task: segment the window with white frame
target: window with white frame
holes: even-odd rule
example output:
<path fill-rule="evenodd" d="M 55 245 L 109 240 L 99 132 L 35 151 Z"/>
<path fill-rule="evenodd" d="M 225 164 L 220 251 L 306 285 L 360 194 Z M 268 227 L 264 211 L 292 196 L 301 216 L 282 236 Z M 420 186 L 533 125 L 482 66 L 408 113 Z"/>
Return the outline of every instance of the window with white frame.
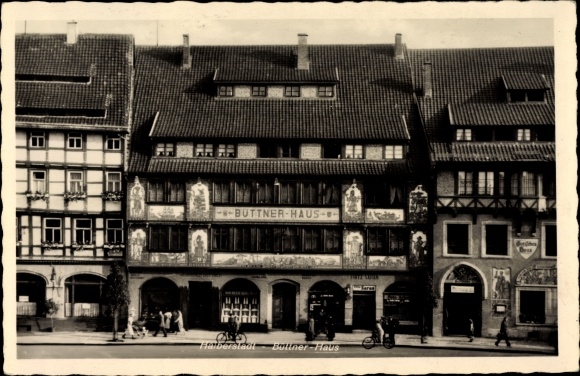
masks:
<path fill-rule="evenodd" d="M 106 219 L 106 244 L 120 244 L 124 243 L 123 224 L 123 219 Z"/>
<path fill-rule="evenodd" d="M 105 145 L 105 149 L 108 150 L 121 150 L 121 138 L 119 137 L 107 137 Z"/>
<path fill-rule="evenodd" d="M 465 171 L 458 171 L 457 176 L 458 176 L 457 181 L 458 186 L 457 187 L 457 193 L 460 195 L 469 195 L 473 194 L 473 173 Z"/>
<path fill-rule="evenodd" d="M 486 256 L 510 256 L 510 238 L 511 226 L 506 224 L 490 223 L 483 223 L 484 236 L 483 249 L 482 255 Z"/>
<path fill-rule="evenodd" d="M 44 171 L 32 171 L 31 187 L 31 191 L 34 192 L 39 192 L 44 193 L 46 190 L 46 172 Z"/>
<path fill-rule="evenodd" d="M 30 137 L 29 144 L 31 148 L 45 148 L 46 142 L 45 133 L 41 131 L 32 131 L 30 135 Z"/>
<path fill-rule="evenodd" d="M 213 157 L 214 155 L 213 144 L 196 144 L 195 149 L 195 156 L 200 157 Z"/>
<path fill-rule="evenodd" d="M 219 89 L 219 96 L 226 97 L 230 97 L 234 95 L 233 90 L 233 86 L 220 86 Z"/>
<path fill-rule="evenodd" d="M 68 174 L 68 191 L 71 192 L 84 192 L 84 188 L 83 190 L 84 185 L 83 172 L 81 171 L 69 171 Z"/>
<path fill-rule="evenodd" d="M 68 133 L 67 146 L 68 149 L 82 149 L 83 145 L 82 140 L 82 134 L 78 132 L 70 132 L 72 133 Z"/>
<path fill-rule="evenodd" d="M 318 89 L 318 96 L 321 97 L 333 97 L 333 87 L 331 86 L 319 86 Z"/>
<path fill-rule="evenodd" d="M 345 148 L 345 158 L 350 159 L 362 159 L 363 157 L 363 145 L 346 145 Z"/>
<path fill-rule="evenodd" d="M 385 147 L 385 151 L 384 155 L 385 159 L 402 159 L 403 157 L 403 146 L 401 145 L 386 145 Z"/>
<path fill-rule="evenodd" d="M 470 224 L 464 223 L 444 223 L 444 254 L 449 255 L 469 255 L 471 252 L 470 235 Z"/>
<path fill-rule="evenodd" d="M 156 148 L 155 155 L 158 156 L 174 156 L 175 154 L 175 147 L 173 143 L 157 143 Z"/>
<path fill-rule="evenodd" d="M 79 245 L 85 245 L 92 244 L 92 219 L 74 219 L 74 242 Z"/>
<path fill-rule="evenodd" d="M 218 157 L 234 158 L 235 156 L 235 145 L 233 144 L 219 144 L 218 147 Z"/>
<path fill-rule="evenodd" d="M 557 257 L 557 226 L 554 222 L 554 224 L 544 224 L 542 228 L 542 257 Z"/>
<path fill-rule="evenodd" d="M 494 195 L 494 171 L 478 171 L 478 195 Z"/>
<path fill-rule="evenodd" d="M 44 242 L 58 243 L 62 243 L 62 219 L 58 218 L 44 218 Z"/>
<path fill-rule="evenodd" d="M 121 173 L 119 172 L 107 172 L 106 179 L 107 188 L 106 190 L 110 192 L 121 191 Z"/>
<path fill-rule="evenodd" d="M 457 129 L 456 132 L 456 141 L 471 141 L 472 139 L 472 133 L 471 129 Z"/>
<path fill-rule="evenodd" d="M 531 130 L 529 129 L 518 129 L 517 132 L 517 141 L 530 141 L 531 139 Z"/>

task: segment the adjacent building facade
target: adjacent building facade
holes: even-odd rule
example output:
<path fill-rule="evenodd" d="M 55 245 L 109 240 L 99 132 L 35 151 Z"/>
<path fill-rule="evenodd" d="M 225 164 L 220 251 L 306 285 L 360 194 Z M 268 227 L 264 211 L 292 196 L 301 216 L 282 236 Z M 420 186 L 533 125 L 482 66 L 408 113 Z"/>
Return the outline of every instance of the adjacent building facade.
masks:
<path fill-rule="evenodd" d="M 434 284 L 441 302 L 433 315 L 433 335 L 465 334 L 469 319 L 474 320 L 476 335 L 495 336 L 504 316 L 509 316 L 512 336 L 545 336 L 557 326 L 557 252 L 554 75 L 553 48 L 518 48 L 439 50 L 416 50 L 411 52 L 418 104 L 429 140 L 435 174 L 432 185 Z"/>
<path fill-rule="evenodd" d="M 133 308 L 141 314 L 181 308 L 189 327 L 212 328 L 226 322 L 230 313 L 238 315 L 247 330 L 295 329 L 305 324 L 310 314 L 317 318 L 322 310 L 333 318 L 338 330 L 372 327 L 376 318 L 389 313 L 398 317 L 404 327 L 414 330 L 418 320 L 414 304 L 414 270 L 428 265 L 427 190 L 428 162 L 426 142 L 413 102 L 410 63 L 399 34 L 394 45 L 308 46 L 306 35 L 298 35 L 298 46 L 190 47 L 187 34 L 182 47 L 137 47 L 135 113 L 129 165 L 127 202 L 129 283 Z"/>
<path fill-rule="evenodd" d="M 123 260 L 125 245 L 124 193 L 123 177 L 126 151 L 125 139 L 129 131 L 132 108 L 134 42 L 131 35 L 77 35 L 75 23 L 69 23 L 67 35 L 49 35 L 29 34 L 16 36 L 16 195 L 16 225 L 17 315 L 23 320 L 32 316 L 42 316 L 44 299 L 54 299 L 61 307 L 56 317 L 87 323 L 105 313 L 101 301 L 101 292 L 111 260 Z"/>

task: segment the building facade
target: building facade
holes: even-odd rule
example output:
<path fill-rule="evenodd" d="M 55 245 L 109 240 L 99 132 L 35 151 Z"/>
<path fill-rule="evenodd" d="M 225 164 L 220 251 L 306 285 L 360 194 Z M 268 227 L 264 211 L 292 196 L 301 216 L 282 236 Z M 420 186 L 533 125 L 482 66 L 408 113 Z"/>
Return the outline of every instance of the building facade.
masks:
<path fill-rule="evenodd" d="M 476 335 L 495 336 L 504 317 L 509 316 L 512 336 L 544 338 L 557 328 L 557 253 L 554 75 L 553 48 L 518 48 L 439 50 L 416 50 L 411 52 L 417 101 L 428 137 L 435 174 L 432 186 L 434 281 L 440 303 L 433 316 L 433 335 L 466 334 L 469 319 L 474 320 Z"/>
<path fill-rule="evenodd" d="M 414 291 L 415 271 L 430 264 L 428 250 L 430 229 L 427 224 L 428 176 L 426 141 L 413 102 L 410 63 L 399 34 L 392 45 L 308 46 L 306 35 L 298 35 L 298 46 L 190 47 L 187 34 L 182 47 L 137 47 L 136 61 L 135 119 L 131 137 L 127 201 L 129 286 L 133 308 L 139 315 L 180 308 L 186 318 L 186 327 L 215 328 L 226 322 L 230 312 L 240 317 L 245 330 L 295 329 L 305 325 L 309 316 L 319 317 L 322 310 L 334 321 L 339 331 L 371 327 L 381 315 L 395 315 L 404 327 L 414 331 L 418 321 Z"/>
<path fill-rule="evenodd" d="M 61 322 L 79 326 L 96 325 L 97 317 L 102 317 L 105 310 L 101 302 L 101 293 L 111 260 L 123 260 L 125 252 L 124 188 L 123 177 L 126 150 L 125 139 L 129 131 L 132 108 L 134 42 L 131 35 L 77 35 L 75 23 L 69 23 L 67 35 L 25 34 L 16 36 L 16 193 L 16 230 L 17 312 L 20 322 L 34 316 L 43 316 L 44 299 L 52 299 L 61 307 L 55 317 L 68 319 Z"/>

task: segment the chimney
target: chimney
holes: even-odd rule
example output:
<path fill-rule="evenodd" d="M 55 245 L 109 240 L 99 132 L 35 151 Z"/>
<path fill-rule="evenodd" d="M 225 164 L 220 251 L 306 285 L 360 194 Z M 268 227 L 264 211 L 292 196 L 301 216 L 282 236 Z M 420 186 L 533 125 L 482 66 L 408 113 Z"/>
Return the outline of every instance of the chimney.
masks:
<path fill-rule="evenodd" d="M 430 61 L 426 61 L 423 65 L 423 94 L 424 98 L 432 98 L 433 94 L 432 71 L 432 64 Z"/>
<path fill-rule="evenodd" d="M 402 41 L 402 34 L 398 33 L 397 33 L 395 37 L 395 59 L 398 60 L 402 60 L 404 59 L 404 55 Z"/>
<path fill-rule="evenodd" d="M 308 51 L 307 40 L 308 34 L 298 34 L 298 45 L 297 60 L 297 64 L 296 68 L 301 69 L 308 70 L 309 68 L 310 60 L 309 62 Z"/>
<path fill-rule="evenodd" d="M 182 64 L 182 68 L 187 69 L 191 68 L 192 62 L 192 58 L 190 50 L 189 39 L 189 35 L 184 33 L 183 38 L 183 45 Z"/>
<path fill-rule="evenodd" d="M 77 41 L 77 32 L 76 27 L 77 23 L 74 21 L 67 23 L 67 44 L 75 44 Z"/>

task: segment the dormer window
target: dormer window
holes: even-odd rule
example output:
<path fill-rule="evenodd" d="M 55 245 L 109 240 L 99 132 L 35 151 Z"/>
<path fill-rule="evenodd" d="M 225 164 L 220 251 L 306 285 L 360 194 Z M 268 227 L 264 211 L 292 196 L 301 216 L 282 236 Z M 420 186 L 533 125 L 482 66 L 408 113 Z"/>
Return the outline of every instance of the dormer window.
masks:
<path fill-rule="evenodd" d="M 266 86 L 252 86 L 252 96 L 255 97 L 265 97 L 266 95 Z"/>
<path fill-rule="evenodd" d="M 219 96 L 222 97 L 229 97 L 233 96 L 233 86 L 219 86 Z"/>
<path fill-rule="evenodd" d="M 285 88 L 284 95 L 287 97 L 300 97 L 300 87 L 298 86 L 286 86 Z"/>
<path fill-rule="evenodd" d="M 195 151 L 195 155 L 198 157 L 212 157 L 214 156 L 213 145 L 211 144 L 196 144 Z"/>
<path fill-rule="evenodd" d="M 384 158 L 387 159 L 402 159 L 403 157 L 403 146 L 401 145 L 386 145 L 385 148 Z"/>
<path fill-rule="evenodd" d="M 531 141 L 531 130 L 529 129 L 518 129 L 517 132 L 517 141 Z"/>
<path fill-rule="evenodd" d="M 543 102 L 545 99 L 545 92 L 551 88 L 546 78 L 543 74 L 533 73 L 509 72 L 502 75 L 503 84 L 507 93 L 508 101 L 512 103 L 535 102 Z"/>
<path fill-rule="evenodd" d="M 363 157 L 363 146 L 361 145 L 346 145 L 345 148 L 345 157 L 348 159 L 362 159 Z"/>
<path fill-rule="evenodd" d="M 227 158 L 234 158 L 235 156 L 235 145 L 231 144 L 219 144 L 218 147 L 218 157 Z"/>
<path fill-rule="evenodd" d="M 334 93 L 333 87 L 331 86 L 322 86 L 318 87 L 318 96 L 321 97 L 333 97 Z"/>
<path fill-rule="evenodd" d="M 157 143 L 155 153 L 156 156 L 174 156 L 175 154 L 175 148 L 173 143 Z"/>
<path fill-rule="evenodd" d="M 472 133 L 471 129 L 457 129 L 456 131 L 456 135 L 455 140 L 458 141 L 471 141 L 472 139 Z"/>

